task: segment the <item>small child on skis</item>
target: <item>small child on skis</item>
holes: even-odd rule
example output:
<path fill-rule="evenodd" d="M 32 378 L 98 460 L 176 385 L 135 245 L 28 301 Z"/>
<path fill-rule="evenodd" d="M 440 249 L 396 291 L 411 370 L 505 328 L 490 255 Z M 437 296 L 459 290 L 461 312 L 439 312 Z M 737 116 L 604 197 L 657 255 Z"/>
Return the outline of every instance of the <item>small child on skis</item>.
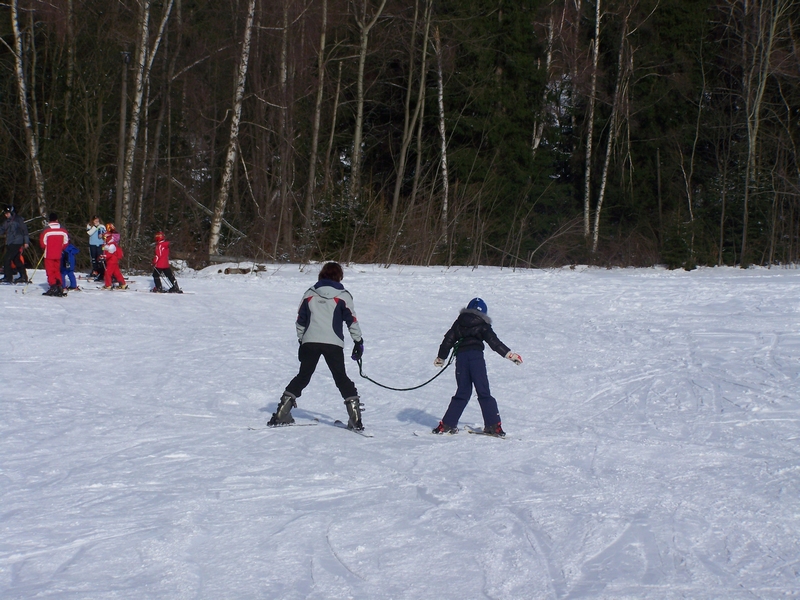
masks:
<path fill-rule="evenodd" d="M 62 252 L 61 267 L 61 278 L 65 289 L 72 290 L 78 289 L 74 272 L 75 266 L 76 254 L 80 251 L 72 242 L 70 237 L 69 242 Z M 66 286 L 67 280 L 69 280 L 69 287 Z"/>
<path fill-rule="evenodd" d="M 155 234 L 155 255 L 152 261 L 154 267 L 153 272 L 153 276 L 155 287 L 150 291 L 159 293 L 164 292 L 161 281 L 161 276 L 163 276 L 170 282 L 171 287 L 166 291 L 170 293 L 182 293 L 173 274 L 169 260 L 169 248 L 170 242 L 166 240 L 163 232 L 160 231 Z"/>
<path fill-rule="evenodd" d="M 484 356 L 484 341 L 494 351 L 518 365 L 523 363 L 521 355 L 513 352 L 499 340 L 492 328 L 486 303 L 480 298 L 473 298 L 465 309 L 461 310 L 459 316 L 445 335 L 433 364 L 437 367 L 442 367 L 451 349 L 456 345 L 456 372 L 457 390 L 451 401 L 445 414 L 437 427 L 432 430 L 436 434 L 455 434 L 458 430 L 458 421 L 471 397 L 473 385 L 477 393 L 484 423 L 484 433 L 500 437 L 506 436 L 502 428 L 497 402 L 490 391 Z"/>
<path fill-rule="evenodd" d="M 113 224 L 109 223 L 106 227 L 107 231 L 104 237 L 105 243 L 103 247 L 103 255 L 105 263 L 104 285 L 102 289 L 107 290 L 113 289 L 113 282 L 115 278 L 119 284 L 119 289 L 127 289 L 128 287 L 121 272 L 119 265 L 119 261 L 123 258 L 124 254 L 119 244 L 120 235 L 117 233 Z"/>

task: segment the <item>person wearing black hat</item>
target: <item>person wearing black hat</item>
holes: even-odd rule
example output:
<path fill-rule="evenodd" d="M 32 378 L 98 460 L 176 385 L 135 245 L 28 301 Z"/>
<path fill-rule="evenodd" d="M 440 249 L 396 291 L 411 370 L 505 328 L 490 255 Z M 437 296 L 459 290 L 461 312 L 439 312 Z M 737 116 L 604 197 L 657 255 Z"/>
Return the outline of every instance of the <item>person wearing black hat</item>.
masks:
<path fill-rule="evenodd" d="M 13 260 L 21 277 L 16 282 L 27 283 L 28 279 L 24 263 L 19 257 L 22 251 L 28 248 L 30 241 L 27 226 L 21 216 L 17 215 L 13 206 L 8 205 L 2 210 L 6 220 L 0 226 L 0 235 L 6 235 L 6 247 L 3 259 L 4 275 L 1 283 L 8 284 L 14 283 L 13 277 L 14 271 Z"/>

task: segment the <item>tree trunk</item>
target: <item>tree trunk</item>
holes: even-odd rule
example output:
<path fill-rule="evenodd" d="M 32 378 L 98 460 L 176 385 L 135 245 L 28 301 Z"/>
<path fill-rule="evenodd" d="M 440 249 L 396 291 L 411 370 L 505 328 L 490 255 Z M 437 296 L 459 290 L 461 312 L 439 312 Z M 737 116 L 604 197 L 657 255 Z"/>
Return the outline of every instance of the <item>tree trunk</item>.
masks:
<path fill-rule="evenodd" d="M 438 97 L 439 119 L 439 128 L 441 148 L 441 166 L 443 183 L 442 198 L 442 209 L 441 213 L 442 221 L 442 243 L 446 246 L 448 242 L 449 206 L 448 207 L 449 193 L 449 184 L 447 154 L 447 143 L 445 123 L 444 100 L 442 58 L 442 52 L 441 41 L 438 26 L 434 31 L 434 36 L 435 50 L 437 58 L 437 77 Z M 448 257 L 448 265 L 450 262 L 450 257 Z"/>
<path fill-rule="evenodd" d="M 406 165 L 408 150 L 422 107 L 421 101 L 424 95 L 424 89 L 427 71 L 427 50 L 432 8 L 432 0 L 426 0 L 424 19 L 425 27 L 423 38 L 420 77 L 415 109 L 413 115 L 410 114 L 410 107 L 413 83 L 413 73 L 415 42 L 418 17 L 417 13 L 418 1 L 415 7 L 415 12 L 409 60 L 409 77 L 405 100 L 404 125 L 395 184 L 393 195 L 391 213 L 391 235 L 395 234 L 395 221 Z"/>
<path fill-rule="evenodd" d="M 747 233 L 749 218 L 749 201 L 751 185 L 756 179 L 756 155 L 763 99 L 767 81 L 771 74 L 771 58 L 778 22 L 785 14 L 791 4 L 790 0 L 777 0 L 768 2 L 754 2 L 756 26 L 756 39 L 749 44 L 745 43 L 743 53 L 751 45 L 754 49 L 744 80 L 744 90 L 748 139 L 748 153 L 745 177 L 741 255 L 740 259 L 743 266 L 747 264 Z M 746 39 L 747 20 L 749 0 L 744 1 L 744 23 Z"/>
<path fill-rule="evenodd" d="M 249 0 L 248 13 L 238 71 L 237 82 L 231 120 L 230 136 L 219 193 L 215 206 L 212 218 L 209 246 L 209 255 L 219 255 L 220 231 L 229 194 L 237 153 L 239 128 L 240 124 L 244 91 L 246 81 L 256 0 Z"/>
<path fill-rule="evenodd" d="M 286 252 L 292 254 L 291 231 L 291 220 L 292 204 L 289 198 L 289 160 L 291 145 L 289 140 L 288 111 L 289 98 L 288 89 L 288 43 L 289 21 L 289 0 L 284 0 L 280 72 L 280 83 L 281 99 L 279 133 L 280 162 L 279 166 L 280 182 L 280 205 L 278 229 L 275 240 L 273 256 L 278 256 L 280 242 L 282 237 Z"/>
<path fill-rule="evenodd" d="M 324 181 L 322 191 L 323 195 L 327 192 L 328 188 L 332 182 L 331 163 L 333 146 L 335 137 L 338 109 L 341 90 L 342 69 L 343 63 L 339 60 L 338 67 L 338 71 L 337 82 L 332 113 L 332 119 L 329 138 L 326 151 L 323 177 Z"/>
<path fill-rule="evenodd" d="M 601 25 L 601 0 L 596 0 L 595 35 L 592 45 L 592 70 L 587 121 L 587 128 L 585 162 L 584 201 L 584 235 L 588 240 L 590 233 L 591 191 L 591 175 L 594 119 L 597 85 L 597 79 L 599 48 Z"/>
<path fill-rule="evenodd" d="M 624 64 L 624 60 L 629 14 L 623 21 L 618 60 L 618 70 L 612 104 L 612 110 L 609 122 L 606 150 L 599 194 L 596 208 L 592 244 L 592 253 L 596 253 L 598 247 L 601 212 L 607 184 L 610 161 L 619 128 L 617 121 L 621 102 L 622 91 L 628 70 Z"/>
<path fill-rule="evenodd" d="M 64 114 L 65 121 L 69 121 L 72 96 L 72 91 L 74 83 L 75 67 L 75 50 L 74 19 L 74 11 L 73 0 L 67 0 L 66 35 L 67 33 L 67 71 L 65 84 L 66 90 L 64 101 Z"/>
<path fill-rule="evenodd" d="M 125 141 L 127 125 L 127 73 L 130 60 L 130 53 L 122 52 L 122 75 L 120 105 L 120 115 L 119 136 L 117 158 L 116 191 L 115 216 L 115 223 L 122 223 L 123 197 L 123 186 L 125 167 Z"/>
<path fill-rule="evenodd" d="M 28 103 L 28 94 L 23 62 L 22 35 L 19 27 L 18 0 L 12 0 L 10 7 L 12 26 L 14 38 L 14 55 L 15 75 L 23 125 L 25 131 L 28 159 L 33 175 L 38 209 L 41 216 L 46 218 L 47 208 L 44 186 L 44 178 L 39 160 L 39 146 L 38 137 L 31 118 Z"/>
<path fill-rule="evenodd" d="M 364 75 L 369 36 L 370 31 L 380 16 L 388 0 L 381 0 L 380 6 L 374 14 L 371 20 L 367 21 L 367 8 L 368 0 L 363 0 L 363 13 L 361 17 L 358 16 L 358 10 L 354 11 L 356 16 L 356 21 L 359 27 L 360 33 L 359 61 L 357 79 L 356 118 L 354 128 L 353 147 L 349 198 L 352 204 L 358 198 L 360 190 L 361 164 L 361 148 L 363 132 L 364 104 Z"/>
<path fill-rule="evenodd" d="M 122 213 L 118 228 L 123 235 L 128 233 L 131 211 L 133 171 L 137 145 L 138 134 L 141 122 L 141 115 L 145 85 L 149 84 L 150 73 L 154 59 L 157 53 L 174 1 L 170 0 L 165 7 L 157 36 L 153 43 L 153 47 L 149 49 L 149 27 L 151 0 L 141 0 L 141 8 L 136 60 L 137 67 L 134 80 L 134 95 L 131 114 L 131 120 L 127 137 L 122 192 Z"/>
<path fill-rule="evenodd" d="M 548 87 L 550 80 L 550 69 L 552 62 L 554 39 L 554 32 L 555 26 L 552 11 L 548 20 L 547 35 L 547 47 L 545 65 L 545 71 L 546 75 L 544 88 L 542 94 L 541 118 L 535 119 L 532 135 L 531 146 L 531 160 L 533 161 L 543 136 L 547 112 Z M 562 18 L 563 16 L 565 11 L 562 11 Z"/>
<path fill-rule="evenodd" d="M 311 235 L 313 221 L 314 201 L 314 195 L 316 187 L 316 166 L 318 158 L 318 148 L 325 75 L 325 59 L 327 16 L 327 0 L 322 0 L 322 19 L 320 39 L 320 45 L 318 53 L 318 84 L 312 128 L 312 134 L 308 181 L 304 206 L 303 243 L 305 256 L 308 257 L 308 246 Z"/>

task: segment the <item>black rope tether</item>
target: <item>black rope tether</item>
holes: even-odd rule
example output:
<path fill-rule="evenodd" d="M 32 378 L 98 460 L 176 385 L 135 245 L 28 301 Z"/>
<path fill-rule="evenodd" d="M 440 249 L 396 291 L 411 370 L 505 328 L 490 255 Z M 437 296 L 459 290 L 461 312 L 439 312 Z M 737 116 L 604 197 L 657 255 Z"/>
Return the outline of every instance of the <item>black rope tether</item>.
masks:
<path fill-rule="evenodd" d="M 410 391 L 418 389 L 430 383 L 438 377 L 448 368 L 455 358 L 460 341 L 460 339 L 453 347 L 448 361 L 437 374 L 423 383 L 413 387 L 399 388 L 388 386 L 380 383 L 372 379 L 363 373 L 362 364 L 362 360 L 360 357 L 357 362 L 359 367 L 359 375 L 363 378 L 385 389 L 396 391 Z"/>

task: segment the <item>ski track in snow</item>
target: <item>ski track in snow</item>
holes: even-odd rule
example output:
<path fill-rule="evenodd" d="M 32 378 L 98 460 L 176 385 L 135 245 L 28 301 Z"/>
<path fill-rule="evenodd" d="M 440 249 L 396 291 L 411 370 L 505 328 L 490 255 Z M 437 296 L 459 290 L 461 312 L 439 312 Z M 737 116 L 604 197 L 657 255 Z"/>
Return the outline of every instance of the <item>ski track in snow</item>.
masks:
<path fill-rule="evenodd" d="M 787 269 L 611 270 L 592 269 L 536 270 L 354 266 L 345 269 L 345 284 L 353 294 L 365 338 L 364 373 L 396 388 L 416 385 L 436 374 L 432 362 L 444 333 L 471 296 L 484 297 L 499 337 L 526 360 L 519 368 L 486 349 L 489 377 L 509 437 L 411 435 L 435 427 L 455 389 L 453 368 L 425 388 L 406 394 L 384 390 L 359 377 L 355 362 L 347 365 L 365 404 L 364 423 L 376 436 L 368 439 L 332 426 L 347 413 L 323 363 L 299 402 L 295 417 L 320 420 L 318 427 L 262 429 L 286 384 L 297 371 L 294 316 L 302 292 L 315 281 L 318 268 L 285 265 L 247 276 L 218 276 L 219 267 L 179 274 L 181 286 L 197 294 L 75 293 L 64 299 L 41 297 L 42 272 L 24 296 L 18 286 L 0 286 L 5 332 L 0 374 L 0 598 L 13 599 L 210 598 L 363 599 L 783 598 L 800 596 L 800 385 L 800 271 Z M 473 398 L 461 423 L 482 426 L 477 401 Z"/>

